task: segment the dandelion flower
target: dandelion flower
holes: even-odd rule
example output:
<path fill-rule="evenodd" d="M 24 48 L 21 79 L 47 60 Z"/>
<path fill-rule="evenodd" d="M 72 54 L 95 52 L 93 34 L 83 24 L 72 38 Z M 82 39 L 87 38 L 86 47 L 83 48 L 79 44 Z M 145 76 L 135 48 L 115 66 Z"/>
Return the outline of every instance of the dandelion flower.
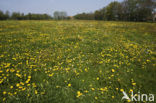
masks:
<path fill-rule="evenodd" d="M 5 91 L 3 91 L 3 95 L 4 95 L 8 92 Z"/>
<path fill-rule="evenodd" d="M 80 97 L 82 94 L 80 91 L 77 91 L 77 97 Z"/>
<path fill-rule="evenodd" d="M 71 84 L 68 84 L 68 87 L 71 87 Z"/>
<path fill-rule="evenodd" d="M 123 90 L 125 89 L 120 89 L 121 92 L 125 91 Z"/>
<path fill-rule="evenodd" d="M 113 74 L 115 71 L 113 68 L 112 70 Z"/>

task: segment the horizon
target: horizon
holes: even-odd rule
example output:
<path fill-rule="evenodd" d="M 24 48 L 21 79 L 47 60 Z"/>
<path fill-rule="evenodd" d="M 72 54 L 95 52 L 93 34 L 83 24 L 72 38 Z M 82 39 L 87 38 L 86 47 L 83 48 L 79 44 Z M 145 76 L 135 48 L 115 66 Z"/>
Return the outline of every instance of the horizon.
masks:
<path fill-rule="evenodd" d="M 120 2 L 124 0 L 121 0 L 91 0 L 87 0 L 83 1 L 83 0 L 76 1 L 70 0 L 66 1 L 58 0 L 46 0 L 46 2 L 42 0 L 26 0 L 28 1 L 22 0 L 1 0 L 0 3 L 0 10 L 2 10 L 4 12 L 9 11 L 10 13 L 14 12 L 18 12 L 26 14 L 31 13 L 39 14 L 43 14 L 45 13 L 50 15 L 53 16 L 53 13 L 56 11 L 63 11 L 67 12 L 68 16 L 73 16 L 77 14 L 85 12 L 87 13 L 94 12 L 96 10 L 98 10 L 106 6 L 111 2 L 116 1 Z"/>

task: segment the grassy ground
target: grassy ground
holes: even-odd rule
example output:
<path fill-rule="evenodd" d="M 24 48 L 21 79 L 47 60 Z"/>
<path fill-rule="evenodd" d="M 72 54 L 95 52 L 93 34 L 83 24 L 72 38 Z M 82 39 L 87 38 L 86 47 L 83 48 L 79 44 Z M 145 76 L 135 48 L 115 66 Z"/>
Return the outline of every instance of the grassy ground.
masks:
<path fill-rule="evenodd" d="M 88 21 L 0 21 L 0 102 L 15 103 L 112 103 L 131 102 L 126 100 L 121 101 L 123 89 L 128 94 L 133 91 L 136 93 L 141 92 L 139 93 L 156 94 L 156 62 L 156 23 L 141 23 L 119 22 Z"/>

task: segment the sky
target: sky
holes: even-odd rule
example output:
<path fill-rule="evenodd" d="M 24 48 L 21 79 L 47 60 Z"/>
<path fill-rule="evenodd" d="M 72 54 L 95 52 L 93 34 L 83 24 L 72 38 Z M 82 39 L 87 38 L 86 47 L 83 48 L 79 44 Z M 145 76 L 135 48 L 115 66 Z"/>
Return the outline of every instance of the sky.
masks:
<path fill-rule="evenodd" d="M 7 10 L 11 12 L 19 12 L 24 13 L 26 14 L 30 12 L 33 13 L 46 13 L 50 15 L 53 15 L 54 11 L 66 11 L 68 15 L 68 16 L 72 16 L 79 13 L 86 12 L 94 12 L 94 11 L 102 8 L 109 4 L 110 2 L 115 1 L 123 1 L 121 0 L 0 0 L 0 11 L 1 9 L 4 13 Z"/>

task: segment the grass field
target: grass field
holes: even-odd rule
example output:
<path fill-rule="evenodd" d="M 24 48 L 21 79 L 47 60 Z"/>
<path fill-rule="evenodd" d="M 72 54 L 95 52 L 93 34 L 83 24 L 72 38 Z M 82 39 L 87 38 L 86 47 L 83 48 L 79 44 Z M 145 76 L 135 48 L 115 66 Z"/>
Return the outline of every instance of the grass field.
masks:
<path fill-rule="evenodd" d="M 138 93 L 138 91 L 143 94 L 156 94 L 156 62 L 156 23 L 113 22 L 95 21 L 0 21 L 0 102 L 15 103 L 114 103 L 133 102 L 131 101 L 121 101 L 123 91 L 130 95 L 131 92 Z"/>

